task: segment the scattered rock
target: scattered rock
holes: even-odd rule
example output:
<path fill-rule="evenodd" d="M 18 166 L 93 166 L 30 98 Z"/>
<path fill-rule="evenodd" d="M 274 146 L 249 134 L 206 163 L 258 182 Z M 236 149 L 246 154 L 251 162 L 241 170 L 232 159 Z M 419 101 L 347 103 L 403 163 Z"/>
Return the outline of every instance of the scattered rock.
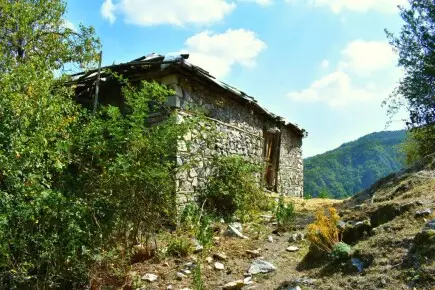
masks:
<path fill-rule="evenodd" d="M 169 267 L 169 263 L 168 262 L 164 262 L 162 265 L 165 267 Z"/>
<path fill-rule="evenodd" d="M 144 277 L 143 275 L 141 279 L 149 282 L 153 282 L 157 280 L 158 278 L 158 276 L 154 274 L 148 273 L 144 275 Z"/>
<path fill-rule="evenodd" d="M 261 273 L 267 273 L 272 272 L 276 270 L 276 267 L 272 264 L 266 261 L 262 260 L 255 260 L 250 266 L 247 272 L 253 275 Z"/>
<path fill-rule="evenodd" d="M 168 290 L 172 290 L 173 288 L 173 286 L 171 285 L 169 285 L 165 288 Z"/>
<path fill-rule="evenodd" d="M 425 229 L 430 229 L 435 230 L 435 219 L 433 219 L 429 221 L 425 224 Z"/>
<path fill-rule="evenodd" d="M 238 290 L 245 286 L 245 284 L 243 280 L 238 280 L 236 281 L 230 282 L 224 285 L 223 288 L 225 290 Z"/>
<path fill-rule="evenodd" d="M 353 258 L 351 259 L 352 265 L 353 266 L 357 269 L 358 272 L 362 272 L 364 264 L 363 263 L 360 259 L 356 258 Z"/>
<path fill-rule="evenodd" d="M 431 214 L 431 212 L 432 214 L 431 209 L 427 208 L 426 209 L 419 211 L 418 210 L 415 214 L 416 217 L 427 216 Z"/>
<path fill-rule="evenodd" d="M 177 272 L 176 275 L 178 280 L 181 280 L 187 276 L 185 274 L 181 272 Z"/>
<path fill-rule="evenodd" d="M 235 223 L 232 223 L 229 225 L 241 232 L 243 231 L 243 229 L 242 224 L 238 222 L 233 222 Z"/>
<path fill-rule="evenodd" d="M 286 250 L 286 251 L 291 252 L 295 252 L 299 250 L 299 248 L 295 246 L 289 246 Z"/>
<path fill-rule="evenodd" d="M 271 243 L 275 242 L 274 241 L 272 236 L 268 236 L 268 241 Z"/>
<path fill-rule="evenodd" d="M 208 257 L 205 259 L 209 265 L 210 264 L 213 262 L 213 258 L 212 257 Z"/>
<path fill-rule="evenodd" d="M 193 262 L 189 262 L 184 265 L 184 266 L 189 269 L 191 269 L 195 267 L 195 264 Z"/>
<path fill-rule="evenodd" d="M 344 230 L 346 227 L 346 222 L 345 222 L 341 220 L 337 223 L 337 227 L 341 230 Z"/>
<path fill-rule="evenodd" d="M 260 255 L 260 254 L 259 250 L 246 250 L 245 253 L 247 253 L 249 256 L 254 257 L 259 257 Z"/>
<path fill-rule="evenodd" d="M 213 256 L 214 259 L 222 261 L 226 261 L 227 259 L 227 258 L 226 254 L 222 253 L 214 253 Z"/>
<path fill-rule="evenodd" d="M 187 269 L 184 269 L 180 272 L 182 272 L 186 275 L 190 275 L 191 273 L 191 271 Z"/>
<path fill-rule="evenodd" d="M 301 241 L 305 239 L 305 235 L 302 233 L 295 233 L 291 235 L 289 239 L 289 242 L 294 242 Z"/>
<path fill-rule="evenodd" d="M 312 285 L 314 284 L 316 280 L 315 279 L 307 278 L 296 278 L 294 281 L 295 284 L 299 284 Z"/>
<path fill-rule="evenodd" d="M 294 286 L 296 287 L 290 287 L 286 290 L 300 290 L 302 289 L 298 286 Z"/>
<path fill-rule="evenodd" d="M 253 283 L 252 281 L 252 277 L 250 276 L 248 277 L 246 277 L 243 281 L 245 285 L 249 285 Z"/>
<path fill-rule="evenodd" d="M 219 262 L 215 262 L 214 266 L 216 270 L 224 270 L 225 267 L 224 264 L 223 264 Z"/>
<path fill-rule="evenodd" d="M 203 248 L 203 246 L 202 245 L 198 245 L 196 246 L 195 247 L 195 248 L 193 252 L 196 254 L 202 252 Z"/>
<path fill-rule="evenodd" d="M 244 236 L 237 228 L 232 225 L 228 225 L 228 230 L 227 228 L 226 235 L 229 236 L 233 236 L 238 237 L 243 239 L 247 239 L 249 237 Z"/>
<path fill-rule="evenodd" d="M 292 234 L 289 239 L 289 242 L 297 242 L 298 238 L 298 235 L 296 234 Z"/>

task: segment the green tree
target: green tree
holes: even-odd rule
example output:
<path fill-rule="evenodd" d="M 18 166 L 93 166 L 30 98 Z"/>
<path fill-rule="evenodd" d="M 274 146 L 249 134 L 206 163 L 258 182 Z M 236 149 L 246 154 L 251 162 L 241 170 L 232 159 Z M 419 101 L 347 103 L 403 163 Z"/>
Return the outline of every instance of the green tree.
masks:
<path fill-rule="evenodd" d="M 392 46 L 398 52 L 399 58 L 399 66 L 404 69 L 405 75 L 400 81 L 395 90 L 385 102 L 388 106 L 390 115 L 393 115 L 401 106 L 406 105 L 409 112 L 408 128 L 415 132 L 417 138 L 413 138 L 413 142 L 429 144 L 415 147 L 409 146 L 406 148 L 413 148 L 408 160 L 416 159 L 430 153 L 435 151 L 435 64 L 435 3 L 431 0 L 409 0 L 409 8 L 400 7 L 400 14 L 405 23 L 398 37 L 387 31 L 386 32 Z"/>

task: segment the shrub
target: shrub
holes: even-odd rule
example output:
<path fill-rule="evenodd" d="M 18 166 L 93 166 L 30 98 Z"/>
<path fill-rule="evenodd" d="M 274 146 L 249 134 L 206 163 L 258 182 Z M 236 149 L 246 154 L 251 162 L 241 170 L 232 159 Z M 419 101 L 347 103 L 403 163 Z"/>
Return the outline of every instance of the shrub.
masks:
<path fill-rule="evenodd" d="M 167 246 L 167 254 L 174 257 L 184 257 L 188 256 L 191 251 L 192 247 L 192 244 L 190 240 L 183 236 L 173 235 L 169 238 Z"/>
<path fill-rule="evenodd" d="M 337 261 L 344 260 L 350 257 L 352 250 L 351 246 L 343 242 L 339 242 L 335 244 L 331 253 L 331 255 L 332 259 Z"/>
<path fill-rule="evenodd" d="M 331 207 L 329 210 L 329 216 L 325 214 L 324 209 L 319 209 L 316 213 L 316 221 L 308 226 L 308 230 L 307 237 L 310 242 L 320 250 L 330 254 L 334 249 L 335 245 L 341 242 L 341 233 L 337 226 L 339 219 L 336 209 Z"/>
<path fill-rule="evenodd" d="M 213 170 L 199 196 L 199 202 L 204 204 L 206 210 L 211 213 L 231 219 L 235 215 L 244 220 L 250 217 L 254 212 L 258 210 L 261 204 L 266 200 L 259 186 L 259 181 L 255 175 L 261 171 L 261 166 L 250 163 L 242 157 L 237 155 L 225 156 L 217 157 L 213 160 L 212 165 Z"/>
<path fill-rule="evenodd" d="M 290 202 L 286 203 L 283 196 L 280 196 L 279 199 L 275 212 L 276 221 L 277 221 L 279 227 L 286 230 L 290 229 L 291 226 L 294 219 L 295 213 L 295 207 L 293 202 Z"/>

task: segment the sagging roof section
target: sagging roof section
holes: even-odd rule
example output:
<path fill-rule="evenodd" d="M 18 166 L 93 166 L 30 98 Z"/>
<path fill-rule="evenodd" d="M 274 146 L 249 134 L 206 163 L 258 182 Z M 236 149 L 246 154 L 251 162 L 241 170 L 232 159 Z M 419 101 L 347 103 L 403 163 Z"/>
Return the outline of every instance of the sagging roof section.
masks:
<path fill-rule="evenodd" d="M 242 91 L 230 85 L 218 80 L 207 71 L 198 66 L 192 64 L 186 61 L 189 57 L 188 53 L 175 56 L 165 56 L 153 53 L 149 55 L 138 58 L 126 63 L 116 64 L 102 68 L 101 73 L 102 81 L 105 81 L 104 77 L 108 75 L 109 70 L 117 73 L 130 75 L 135 72 L 140 73 L 146 73 L 153 69 L 159 71 L 163 71 L 174 68 L 184 71 L 202 79 L 209 83 L 222 89 L 233 95 L 241 101 L 250 105 L 258 111 L 266 115 L 272 119 L 285 125 L 291 128 L 302 136 L 306 136 L 307 132 L 296 124 L 290 122 L 284 118 L 274 114 L 263 107 L 251 96 L 248 95 Z M 72 75 L 72 82 L 80 84 L 93 82 L 97 76 L 97 69 Z"/>

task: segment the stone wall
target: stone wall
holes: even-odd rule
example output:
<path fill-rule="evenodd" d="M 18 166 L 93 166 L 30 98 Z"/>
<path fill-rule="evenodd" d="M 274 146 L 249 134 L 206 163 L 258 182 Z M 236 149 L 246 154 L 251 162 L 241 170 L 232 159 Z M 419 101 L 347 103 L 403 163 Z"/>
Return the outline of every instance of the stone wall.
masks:
<path fill-rule="evenodd" d="M 278 178 L 278 192 L 293 196 L 303 197 L 303 162 L 301 146 L 302 146 L 302 139 L 289 129 L 283 129 L 281 135 L 280 158 Z"/>
<path fill-rule="evenodd" d="M 199 124 L 202 128 L 194 129 L 180 140 L 177 161 L 179 166 L 190 164 L 191 168 L 178 174 L 176 185 L 182 202 L 192 199 L 193 193 L 203 185 L 210 171 L 210 163 L 213 156 L 236 154 L 242 155 L 252 162 L 262 163 L 264 142 L 263 133 L 264 129 L 280 126 L 276 121 L 256 113 L 249 107 L 234 100 L 223 92 L 214 91 L 198 83 L 190 82 L 172 74 L 161 81 L 170 86 L 176 93 L 173 99 L 169 100 L 170 105 L 179 109 L 180 118 L 187 118 L 189 109 L 195 107 L 204 111 L 209 120 L 203 124 Z M 288 127 L 281 126 L 282 139 L 280 151 L 280 166 L 278 176 L 278 190 L 281 194 L 302 196 L 302 171 L 301 138 L 292 132 Z M 217 136 L 211 133 L 214 130 L 218 132 Z M 259 184 L 262 178 L 258 176 Z"/>

